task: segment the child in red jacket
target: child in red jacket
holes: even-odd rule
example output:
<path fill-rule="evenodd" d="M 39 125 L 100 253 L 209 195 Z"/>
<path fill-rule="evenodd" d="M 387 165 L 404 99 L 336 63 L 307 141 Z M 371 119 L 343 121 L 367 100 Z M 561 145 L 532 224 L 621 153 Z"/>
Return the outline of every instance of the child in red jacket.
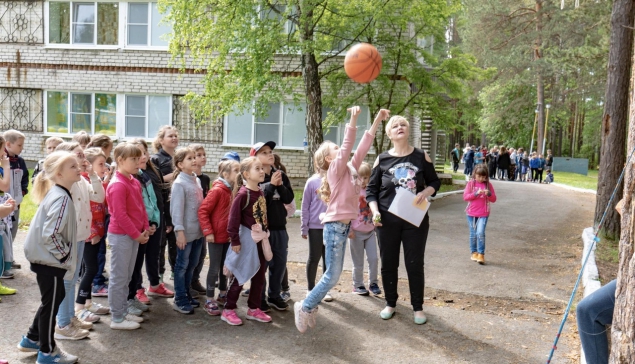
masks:
<path fill-rule="evenodd" d="M 207 276 L 206 291 L 207 298 L 204 308 L 209 315 L 217 316 L 222 313 L 217 305 L 224 305 L 226 299 L 227 281 L 222 272 L 223 265 L 230 243 L 227 230 L 230 209 L 235 192 L 236 178 L 239 172 L 240 164 L 234 160 L 226 160 L 220 162 L 218 169 L 218 179 L 214 181 L 212 188 L 199 208 L 198 215 L 202 231 L 208 245 L 210 264 Z M 215 284 L 219 280 L 219 298 L 214 299 Z"/>

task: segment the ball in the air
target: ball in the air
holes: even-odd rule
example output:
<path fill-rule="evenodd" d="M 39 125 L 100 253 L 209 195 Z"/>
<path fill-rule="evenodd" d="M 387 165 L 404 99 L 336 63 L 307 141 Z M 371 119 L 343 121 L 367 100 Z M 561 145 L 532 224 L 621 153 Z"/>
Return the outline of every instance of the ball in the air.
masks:
<path fill-rule="evenodd" d="M 347 53 L 344 60 L 344 69 L 349 78 L 358 83 L 368 83 L 374 80 L 380 73 L 382 66 L 382 60 L 381 56 L 377 50 L 373 45 L 366 43 L 361 43 L 352 47 Z"/>

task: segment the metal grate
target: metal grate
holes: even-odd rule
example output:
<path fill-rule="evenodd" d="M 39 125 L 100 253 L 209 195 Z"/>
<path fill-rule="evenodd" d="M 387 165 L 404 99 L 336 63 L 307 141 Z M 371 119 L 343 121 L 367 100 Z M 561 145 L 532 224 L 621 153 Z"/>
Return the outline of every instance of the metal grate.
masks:
<path fill-rule="evenodd" d="M 25 131 L 43 132 L 43 94 L 42 90 L 30 89 L 6 88 L 0 88 L 0 127 L 2 130 L 13 129 Z"/>
<path fill-rule="evenodd" d="M 221 143 L 223 139 L 223 121 L 219 120 L 215 122 L 211 120 L 205 122 L 195 119 L 194 115 L 191 111 L 189 107 L 184 101 L 182 96 L 173 96 L 173 124 L 179 131 L 180 137 L 185 140 Z"/>
<path fill-rule="evenodd" d="M 32 44 L 43 43 L 44 34 L 43 19 L 43 1 L 0 1 L 0 43 L 23 43 Z"/>

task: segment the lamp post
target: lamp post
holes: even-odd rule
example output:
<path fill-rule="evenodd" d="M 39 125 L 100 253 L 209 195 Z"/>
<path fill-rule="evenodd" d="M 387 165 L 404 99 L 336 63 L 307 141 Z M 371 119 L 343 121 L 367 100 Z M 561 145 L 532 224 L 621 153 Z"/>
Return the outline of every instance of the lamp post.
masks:
<path fill-rule="evenodd" d="M 546 112 L 545 126 L 543 144 L 542 149 L 542 153 L 541 153 L 544 157 L 546 142 L 547 137 L 547 133 L 548 127 L 547 129 L 549 115 L 550 105 L 551 104 L 547 104 L 546 107 L 547 111 Z"/>
<path fill-rule="evenodd" d="M 533 129 L 531 142 L 530 147 L 530 155 L 532 154 L 533 150 L 534 137 L 536 130 L 536 126 L 538 117 L 539 109 L 536 109 L 535 112 L 535 116 Z"/>

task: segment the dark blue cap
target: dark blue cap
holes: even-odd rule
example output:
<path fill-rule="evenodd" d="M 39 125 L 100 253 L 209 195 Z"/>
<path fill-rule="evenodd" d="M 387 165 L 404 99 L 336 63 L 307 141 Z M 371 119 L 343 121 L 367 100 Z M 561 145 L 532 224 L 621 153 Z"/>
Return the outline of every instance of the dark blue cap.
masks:
<path fill-rule="evenodd" d="M 220 160 L 222 161 L 227 160 L 234 160 L 238 162 L 240 162 L 240 157 L 238 153 L 234 151 L 231 151 L 226 153 L 225 154 Z"/>

